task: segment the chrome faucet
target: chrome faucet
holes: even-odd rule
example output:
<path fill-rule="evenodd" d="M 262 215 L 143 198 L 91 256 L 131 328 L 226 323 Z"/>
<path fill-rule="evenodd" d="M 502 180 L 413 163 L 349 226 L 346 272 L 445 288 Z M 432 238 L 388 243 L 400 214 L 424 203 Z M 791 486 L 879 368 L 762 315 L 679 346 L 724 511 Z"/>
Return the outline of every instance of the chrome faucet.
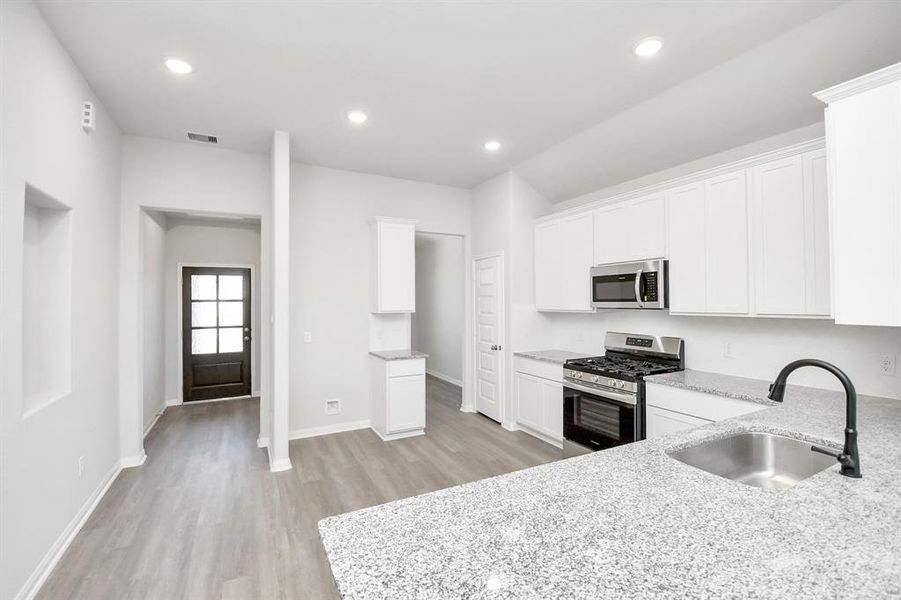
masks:
<path fill-rule="evenodd" d="M 821 368 L 828 371 L 837 377 L 844 388 L 846 396 L 846 426 L 844 430 L 844 445 L 841 453 L 837 453 L 827 449 L 816 446 L 811 446 L 811 450 L 824 454 L 835 457 L 841 465 L 841 474 L 848 477 L 861 478 L 860 459 L 857 444 L 856 418 L 857 414 L 857 397 L 855 388 L 849 378 L 842 370 L 828 362 L 816 359 L 801 359 L 790 363 L 781 370 L 776 379 L 770 386 L 768 396 L 772 401 L 783 402 L 787 378 L 795 370 L 801 367 L 810 366 Z"/>

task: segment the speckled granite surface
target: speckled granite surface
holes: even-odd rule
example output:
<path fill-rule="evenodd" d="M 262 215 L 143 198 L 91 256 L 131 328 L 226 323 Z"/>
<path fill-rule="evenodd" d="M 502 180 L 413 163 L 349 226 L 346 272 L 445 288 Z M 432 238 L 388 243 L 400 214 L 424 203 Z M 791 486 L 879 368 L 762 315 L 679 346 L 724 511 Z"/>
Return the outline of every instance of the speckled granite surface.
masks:
<path fill-rule="evenodd" d="M 320 533 L 339 591 L 344 598 L 574 598 L 901 598 L 901 401 L 863 396 L 859 399 L 859 442 L 863 479 L 854 480 L 838 475 L 838 464 L 786 490 L 763 490 L 724 479 L 671 459 L 665 452 L 741 430 L 771 431 L 838 448 L 844 421 L 844 403 L 840 393 L 794 387 L 787 392 L 784 404 L 704 427 L 553 463 L 319 521 Z"/>
<path fill-rule="evenodd" d="M 574 358 L 578 358 L 587 357 L 592 355 L 561 350 L 553 349 L 526 351 L 514 352 L 514 356 L 518 356 L 563 365 L 565 361 Z M 597 354 L 603 354 L 602 350 Z"/>
<path fill-rule="evenodd" d="M 422 358 L 428 358 L 429 355 L 425 353 L 408 349 L 404 349 L 402 350 L 369 351 L 369 354 L 387 361 L 398 360 L 402 360 Z"/>
<path fill-rule="evenodd" d="M 717 395 L 740 400 L 755 402 L 772 406 L 777 404 L 767 398 L 770 381 L 761 380 L 701 371 L 685 370 L 684 371 L 650 376 L 646 378 L 648 382 Z M 788 385 L 786 395 L 794 393 L 809 393 L 812 388 Z"/>

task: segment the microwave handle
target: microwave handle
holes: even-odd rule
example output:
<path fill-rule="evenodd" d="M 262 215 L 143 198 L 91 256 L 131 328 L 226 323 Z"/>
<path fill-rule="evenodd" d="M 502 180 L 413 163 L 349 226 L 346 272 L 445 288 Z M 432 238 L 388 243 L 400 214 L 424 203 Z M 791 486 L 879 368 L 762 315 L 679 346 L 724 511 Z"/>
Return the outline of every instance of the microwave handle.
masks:
<path fill-rule="evenodd" d="M 641 297 L 641 293 L 640 289 L 641 285 L 641 278 L 643 273 L 643 269 L 638 269 L 636 273 L 634 287 L 635 298 L 640 308 L 644 308 L 644 303 Z"/>

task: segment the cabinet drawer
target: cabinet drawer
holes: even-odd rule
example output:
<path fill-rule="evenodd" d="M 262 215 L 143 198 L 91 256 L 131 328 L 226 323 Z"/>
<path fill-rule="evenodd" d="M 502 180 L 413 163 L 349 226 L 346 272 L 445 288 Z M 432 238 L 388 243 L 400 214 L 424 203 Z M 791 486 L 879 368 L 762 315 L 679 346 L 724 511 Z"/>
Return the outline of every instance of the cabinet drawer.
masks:
<path fill-rule="evenodd" d="M 412 359 L 387 361 L 388 371 L 388 377 L 396 377 L 414 375 L 425 375 L 425 359 L 420 358 L 418 359 Z"/>
<path fill-rule="evenodd" d="M 514 371 L 529 374 L 538 377 L 558 382 L 562 382 L 563 366 L 559 364 L 518 356 L 514 356 Z"/>
<path fill-rule="evenodd" d="M 677 388 L 646 382 L 646 400 L 648 407 L 656 407 L 710 421 L 718 421 L 761 410 L 768 407 L 762 404 Z"/>
<path fill-rule="evenodd" d="M 711 421 L 652 406 L 648 406 L 647 410 L 646 427 L 646 439 L 652 439 L 676 432 L 694 428 L 710 423 Z"/>

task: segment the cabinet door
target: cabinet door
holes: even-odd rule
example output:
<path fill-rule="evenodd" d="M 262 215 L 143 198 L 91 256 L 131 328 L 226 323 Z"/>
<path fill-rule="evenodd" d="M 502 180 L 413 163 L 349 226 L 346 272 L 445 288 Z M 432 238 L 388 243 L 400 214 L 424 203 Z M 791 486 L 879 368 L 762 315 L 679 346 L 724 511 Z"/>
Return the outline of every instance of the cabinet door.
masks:
<path fill-rule="evenodd" d="M 518 372 L 514 374 L 517 403 L 517 422 L 523 425 L 538 431 L 543 431 L 542 386 L 542 379 L 523 373 Z"/>
<path fill-rule="evenodd" d="M 689 429 L 710 423 L 711 421 L 651 406 L 647 406 L 646 433 L 646 439 L 651 439 L 663 436 L 672 433 Z"/>
<path fill-rule="evenodd" d="M 378 247 L 378 312 L 413 312 L 415 308 L 415 225 L 406 223 L 379 222 Z"/>
<path fill-rule="evenodd" d="M 709 179 L 704 182 L 705 212 L 706 295 L 707 313 L 747 314 L 749 310 L 748 293 L 748 251 L 746 182 L 744 170 Z"/>
<path fill-rule="evenodd" d="M 806 314 L 808 222 L 803 184 L 801 156 L 794 156 L 755 167 L 749 170 L 751 193 L 751 212 L 753 216 L 755 285 L 755 312 L 759 314 L 799 315 Z"/>
<path fill-rule="evenodd" d="M 670 309 L 674 312 L 704 312 L 706 308 L 706 278 L 705 227 L 705 208 L 703 188 L 701 184 L 692 184 L 668 191 L 667 197 L 668 209 L 669 271 Z"/>
<path fill-rule="evenodd" d="M 543 410 L 543 429 L 546 434 L 558 441 L 562 441 L 563 437 L 563 385 L 552 381 L 541 380 L 541 399 Z"/>
<path fill-rule="evenodd" d="M 561 258 L 558 270 L 560 275 L 559 290 L 559 308 L 566 310 L 591 310 L 590 269 L 593 263 L 593 217 L 591 211 L 562 219 L 560 223 L 560 238 Z"/>
<path fill-rule="evenodd" d="M 644 260 L 664 257 L 666 253 L 666 235 L 665 204 L 663 194 L 655 194 L 655 195 L 639 198 L 630 202 L 628 217 L 629 251 L 629 260 Z"/>
<path fill-rule="evenodd" d="M 415 429 L 425 428 L 425 375 L 413 375 L 409 376 L 388 377 L 387 401 L 388 405 L 387 418 L 387 433 L 395 433 Z"/>
<path fill-rule="evenodd" d="M 628 216 L 628 208 L 626 203 L 599 208 L 594 211 L 594 264 L 604 264 L 620 262 L 628 260 L 629 229 Z"/>
<path fill-rule="evenodd" d="M 806 292 L 806 314 L 829 316 L 831 312 L 829 217 L 829 206 L 827 182 L 827 164 L 826 149 L 810 151 L 802 156 L 803 185 L 805 206 Z"/>
<path fill-rule="evenodd" d="M 559 221 L 541 223 L 535 226 L 534 236 L 535 290 L 535 301 L 537 310 L 553 310 L 558 308 L 560 295 L 560 273 L 559 268 L 561 252 Z"/>

